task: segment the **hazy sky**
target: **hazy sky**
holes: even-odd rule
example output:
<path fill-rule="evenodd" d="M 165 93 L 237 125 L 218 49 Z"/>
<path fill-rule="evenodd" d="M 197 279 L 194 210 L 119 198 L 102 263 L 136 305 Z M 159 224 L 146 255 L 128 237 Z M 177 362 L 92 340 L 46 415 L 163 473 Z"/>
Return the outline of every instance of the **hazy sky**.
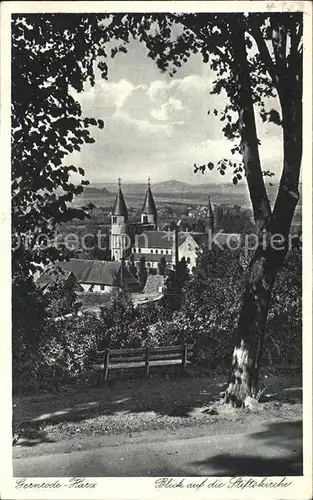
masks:
<path fill-rule="evenodd" d="M 73 154 L 71 159 L 84 168 L 89 181 L 114 182 L 120 175 L 125 182 L 144 182 L 149 175 L 153 182 L 174 179 L 194 183 L 231 181 L 231 173 L 222 177 L 216 171 L 208 172 L 205 176 L 193 173 L 193 164 L 213 162 L 226 157 L 231 157 L 230 150 L 233 144 L 225 139 L 220 130 L 222 125 L 212 112 L 208 115 L 207 110 L 224 107 L 226 96 L 211 96 L 210 92 L 215 76 L 199 55 L 194 56 L 172 77 L 165 73 L 161 73 L 151 59 L 147 57 L 145 47 L 139 42 L 134 41 L 128 47 L 128 54 L 119 54 L 112 60 L 108 60 L 109 68 L 109 77 L 107 81 L 97 77 L 95 87 L 86 86 L 84 93 L 74 95 L 79 101 L 86 116 L 104 119 L 105 127 L 101 130 L 91 129 L 97 143 L 84 145 L 81 152 Z M 282 146 L 280 128 L 272 124 L 263 124 L 258 120 L 258 133 L 262 143 L 260 150 L 264 168 L 279 172 L 281 167 Z"/>

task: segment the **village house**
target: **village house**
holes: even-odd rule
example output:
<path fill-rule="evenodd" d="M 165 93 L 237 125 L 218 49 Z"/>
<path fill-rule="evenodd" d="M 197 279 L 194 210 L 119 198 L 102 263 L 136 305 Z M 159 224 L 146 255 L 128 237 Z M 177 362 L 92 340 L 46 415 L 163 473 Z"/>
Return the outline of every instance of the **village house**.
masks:
<path fill-rule="evenodd" d="M 42 287 L 44 284 L 47 288 L 49 282 L 54 282 L 57 275 L 71 276 L 75 281 L 79 287 L 79 291 L 88 292 L 95 292 L 117 294 L 120 289 L 126 289 L 132 292 L 138 292 L 141 286 L 139 282 L 128 269 L 124 262 L 103 261 L 97 260 L 69 259 L 71 260 L 57 263 L 53 268 L 53 272 L 49 268 L 40 276 L 36 282 L 37 286 Z"/>

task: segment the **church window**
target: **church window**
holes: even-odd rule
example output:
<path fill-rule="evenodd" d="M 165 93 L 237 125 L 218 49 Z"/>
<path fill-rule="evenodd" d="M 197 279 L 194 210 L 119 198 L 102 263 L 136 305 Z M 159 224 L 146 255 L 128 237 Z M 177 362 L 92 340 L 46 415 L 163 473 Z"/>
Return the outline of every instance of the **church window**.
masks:
<path fill-rule="evenodd" d="M 138 248 L 138 253 L 141 253 L 141 248 Z"/>
<path fill-rule="evenodd" d="M 191 260 L 190 262 L 190 257 L 188 257 L 186 262 L 188 263 L 186 264 L 190 264 Z"/>
<path fill-rule="evenodd" d="M 168 250 L 167 249 L 165 253 L 168 254 Z"/>
<path fill-rule="evenodd" d="M 136 249 L 134 248 L 132 250 L 134 254 L 136 251 Z"/>
<path fill-rule="evenodd" d="M 153 250 L 151 248 L 150 253 L 153 253 Z"/>
<path fill-rule="evenodd" d="M 112 218 L 112 223 L 115 224 L 117 223 L 117 218 L 118 217 L 114 216 Z"/>
<path fill-rule="evenodd" d="M 143 223 L 147 223 L 148 222 L 148 218 L 145 214 L 143 217 Z"/>
<path fill-rule="evenodd" d="M 156 255 L 158 253 L 158 249 L 156 249 L 155 251 Z"/>
<path fill-rule="evenodd" d="M 161 250 L 161 254 L 163 254 L 163 250 Z"/>

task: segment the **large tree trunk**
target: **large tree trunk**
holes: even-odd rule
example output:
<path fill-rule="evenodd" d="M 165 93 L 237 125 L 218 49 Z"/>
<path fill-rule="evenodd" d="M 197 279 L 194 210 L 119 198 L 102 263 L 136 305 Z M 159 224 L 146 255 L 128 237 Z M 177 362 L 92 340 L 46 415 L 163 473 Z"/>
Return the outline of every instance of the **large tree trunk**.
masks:
<path fill-rule="evenodd" d="M 238 324 L 236 341 L 233 355 L 228 388 L 226 394 L 226 401 L 230 401 L 237 406 L 243 405 L 247 396 L 256 397 L 258 390 L 258 383 L 263 344 L 264 334 L 274 281 L 292 241 L 289 237 L 290 229 L 295 209 L 299 198 L 298 187 L 302 145 L 301 138 L 295 141 L 296 131 L 296 124 L 302 111 L 293 114 L 292 122 L 286 126 L 284 137 L 284 151 L 285 157 L 284 170 L 273 212 L 268 222 L 267 231 L 260 235 L 259 245 L 250 263 L 248 276 L 243 300 L 243 304 Z"/>
<path fill-rule="evenodd" d="M 293 73 L 289 70 L 287 74 L 278 74 L 276 82 L 282 109 L 282 122 L 284 134 L 284 162 L 280 185 L 273 212 L 270 214 L 264 183 L 260 179 L 261 169 L 255 156 L 255 149 L 252 135 L 256 133 L 243 33 L 238 26 L 233 40 L 234 54 L 240 62 L 240 51 L 246 60 L 237 65 L 237 78 L 239 85 L 239 101 L 240 105 L 239 118 L 243 149 L 243 157 L 257 228 L 259 232 L 259 244 L 250 262 L 248 276 L 237 331 L 228 386 L 225 400 L 241 407 L 248 396 L 257 397 L 259 372 L 263 346 L 264 334 L 274 281 L 288 250 L 290 229 L 295 209 L 299 198 L 298 187 L 302 153 L 302 109 L 301 68 L 297 67 L 297 71 Z"/>
<path fill-rule="evenodd" d="M 289 231 L 293 216 L 298 200 L 297 191 L 290 191 L 281 186 L 278 195 L 274 211 L 270 220 L 268 230 L 259 241 L 259 245 L 250 263 L 248 276 L 243 300 L 243 304 L 238 323 L 237 332 L 230 373 L 229 383 L 226 393 L 226 402 L 230 401 L 237 406 L 242 406 L 248 396 L 257 397 L 259 373 L 264 338 L 264 334 L 274 281 L 289 247 Z"/>
<path fill-rule="evenodd" d="M 260 231 L 264 228 L 271 213 L 271 209 L 266 190 L 263 178 L 259 153 L 257 134 L 250 79 L 250 72 L 247 57 L 245 41 L 245 30 L 242 17 L 236 16 L 233 22 L 233 27 L 231 36 L 233 61 L 232 68 L 232 77 L 234 78 L 237 88 L 236 105 L 238 113 L 238 126 L 241 138 L 241 149 L 243 164 L 253 210 L 254 218 L 257 230 Z"/>

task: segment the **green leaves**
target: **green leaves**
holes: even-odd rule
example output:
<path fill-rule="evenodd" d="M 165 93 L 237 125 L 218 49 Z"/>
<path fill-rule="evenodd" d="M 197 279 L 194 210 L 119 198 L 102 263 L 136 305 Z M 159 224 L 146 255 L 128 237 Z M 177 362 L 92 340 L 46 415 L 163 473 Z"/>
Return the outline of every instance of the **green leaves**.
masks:
<path fill-rule="evenodd" d="M 101 129 L 105 128 L 104 127 L 104 121 L 102 119 L 98 119 L 98 127 Z"/>
<path fill-rule="evenodd" d="M 113 18 L 104 14 L 100 18 L 109 20 L 105 28 L 96 15 L 74 14 L 51 14 L 35 15 L 29 14 L 21 16 L 15 14 L 12 18 L 12 215 L 12 234 L 19 235 L 32 241 L 36 239 L 36 231 L 44 231 L 49 238 L 57 224 L 73 216 L 82 219 L 88 215 L 83 210 L 74 213 L 69 206 L 74 196 L 82 192 L 88 181 L 83 181 L 76 187 L 71 181 L 71 173 L 85 176 L 84 169 L 71 165 L 65 165 L 65 159 L 68 154 L 80 150 L 84 143 L 93 144 L 95 140 L 90 133 L 91 127 L 104 128 L 104 120 L 82 117 L 81 106 L 70 94 L 71 87 L 80 93 L 86 81 L 94 85 L 94 63 L 98 54 L 102 57 L 97 62 L 103 76 L 107 77 L 107 65 L 104 58 L 106 54 L 104 44 L 111 39 L 120 39 L 126 44 L 130 33 L 122 27 L 120 14 Z M 58 252 L 40 252 L 36 250 L 35 262 L 46 261 L 46 257 L 58 258 Z M 30 262 L 34 248 L 29 244 L 28 250 Z"/>
<path fill-rule="evenodd" d="M 280 115 L 277 110 L 273 109 L 272 109 L 269 111 L 265 111 L 265 109 L 263 107 L 260 112 L 260 115 L 263 122 L 271 122 L 277 125 L 282 125 L 282 121 L 281 120 Z"/>
<path fill-rule="evenodd" d="M 262 174 L 265 178 L 266 176 L 268 177 L 272 177 L 276 174 L 275 173 L 269 170 L 264 170 L 263 169 Z"/>
<path fill-rule="evenodd" d="M 217 171 L 223 176 L 224 176 L 228 168 L 233 168 L 233 185 L 237 185 L 240 180 L 242 179 L 243 167 L 241 163 L 237 163 L 230 160 L 230 159 L 225 158 L 218 161 L 215 166 L 213 162 L 209 162 L 206 166 L 205 164 L 198 166 L 195 162 L 193 166 L 194 168 L 194 173 L 200 172 L 204 174 L 206 169 L 211 171 L 216 167 Z"/>

